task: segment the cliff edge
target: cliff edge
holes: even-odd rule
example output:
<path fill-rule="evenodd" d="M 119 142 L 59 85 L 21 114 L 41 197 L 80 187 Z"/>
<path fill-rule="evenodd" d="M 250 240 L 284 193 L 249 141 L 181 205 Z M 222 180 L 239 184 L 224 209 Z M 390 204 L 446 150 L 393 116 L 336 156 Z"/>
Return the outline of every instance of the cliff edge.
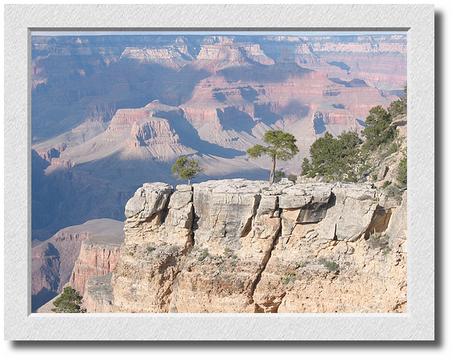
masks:
<path fill-rule="evenodd" d="M 121 247 L 117 265 L 111 274 L 89 278 L 85 287 L 84 304 L 88 312 L 372 312 L 404 312 L 406 308 L 406 193 L 399 199 L 392 198 L 367 184 L 294 183 L 285 180 L 271 186 L 267 182 L 234 179 L 203 182 L 192 186 L 178 185 L 175 189 L 166 183 L 147 183 L 138 189 L 125 207 L 125 242 Z"/>

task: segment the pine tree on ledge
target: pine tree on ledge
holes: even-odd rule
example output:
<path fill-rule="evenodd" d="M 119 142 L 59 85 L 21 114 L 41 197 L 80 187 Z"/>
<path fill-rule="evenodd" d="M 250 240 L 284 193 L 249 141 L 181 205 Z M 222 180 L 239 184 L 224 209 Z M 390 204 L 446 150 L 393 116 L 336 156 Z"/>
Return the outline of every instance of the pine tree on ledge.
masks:
<path fill-rule="evenodd" d="M 264 135 L 263 141 L 269 146 L 265 146 L 257 144 L 247 150 L 248 155 L 252 158 L 257 158 L 266 155 L 270 157 L 272 161 L 269 180 L 271 185 L 274 182 L 276 170 L 276 164 L 277 160 L 287 161 L 294 157 L 298 153 L 299 149 L 296 145 L 296 138 L 292 134 L 284 132 L 281 130 L 269 130 Z"/>
<path fill-rule="evenodd" d="M 199 166 L 198 160 L 194 159 L 190 159 L 186 156 L 180 156 L 175 162 L 172 167 L 172 173 L 176 175 L 180 178 L 187 181 L 189 186 L 191 183 L 191 179 L 198 175 L 198 174 L 204 170 Z"/>

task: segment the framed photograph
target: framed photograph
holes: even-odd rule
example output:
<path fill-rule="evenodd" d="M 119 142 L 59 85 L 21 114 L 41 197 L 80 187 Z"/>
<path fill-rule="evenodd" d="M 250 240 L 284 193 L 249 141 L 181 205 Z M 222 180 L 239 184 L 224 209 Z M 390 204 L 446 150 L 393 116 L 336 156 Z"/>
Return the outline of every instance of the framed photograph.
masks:
<path fill-rule="evenodd" d="M 13 5 L 5 7 L 5 333 L 8 340 L 389 340 L 434 341 L 434 10 L 426 5 Z"/>

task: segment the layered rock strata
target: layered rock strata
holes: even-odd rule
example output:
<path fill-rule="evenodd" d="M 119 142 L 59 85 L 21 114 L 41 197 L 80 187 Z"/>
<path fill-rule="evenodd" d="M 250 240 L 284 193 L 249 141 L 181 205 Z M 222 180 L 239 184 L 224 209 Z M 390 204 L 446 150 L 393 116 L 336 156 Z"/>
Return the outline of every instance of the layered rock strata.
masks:
<path fill-rule="evenodd" d="M 123 242 L 123 236 L 107 236 L 103 237 L 89 237 L 82 242 L 80 252 L 71 275 L 70 285 L 81 294 L 83 294 L 85 290 L 85 286 L 88 279 L 94 276 L 99 276 L 111 273 L 115 267 L 119 257 L 120 251 L 120 247 Z"/>
<path fill-rule="evenodd" d="M 399 201 L 388 198 L 367 184 L 294 183 L 285 181 L 269 186 L 266 182 L 235 179 L 203 182 L 192 186 L 180 185 L 175 189 L 164 183 L 149 183 L 138 189 L 126 205 L 125 242 L 121 248 L 119 261 L 111 276 L 95 277 L 89 280 L 84 297 L 85 306 L 89 312 L 103 311 L 140 312 L 405 312 L 406 297 L 406 195 Z"/>
<path fill-rule="evenodd" d="M 31 281 L 32 301 L 32 307 L 33 311 L 57 295 L 67 283 L 74 287 L 82 294 L 86 279 L 93 275 L 100 275 L 112 271 L 115 261 L 114 259 L 123 240 L 123 223 L 112 219 L 94 219 L 80 225 L 71 226 L 63 229 L 46 241 L 36 243 L 32 250 L 32 277 Z"/>

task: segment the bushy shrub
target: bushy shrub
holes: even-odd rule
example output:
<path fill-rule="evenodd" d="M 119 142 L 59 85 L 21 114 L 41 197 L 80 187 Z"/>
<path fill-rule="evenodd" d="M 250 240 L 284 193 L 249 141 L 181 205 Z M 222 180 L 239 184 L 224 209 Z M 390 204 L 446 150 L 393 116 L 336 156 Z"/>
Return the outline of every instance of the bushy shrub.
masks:
<path fill-rule="evenodd" d="M 398 167 L 398 171 L 397 180 L 401 186 L 406 188 L 407 184 L 407 156 L 404 156 L 399 163 Z"/>
<path fill-rule="evenodd" d="M 296 275 L 293 273 L 288 273 L 284 275 L 281 280 L 284 285 L 288 285 L 295 282 L 296 278 Z"/>
<path fill-rule="evenodd" d="M 82 300 L 82 296 L 80 296 L 78 292 L 70 286 L 65 287 L 63 292 L 53 303 L 54 307 L 52 310 L 53 312 L 62 313 L 80 313 L 85 311 L 81 306 Z"/>
<path fill-rule="evenodd" d="M 339 264 L 334 261 L 329 260 L 325 259 L 320 259 L 319 262 L 322 265 L 329 271 L 332 272 L 337 272 L 339 269 Z"/>
<path fill-rule="evenodd" d="M 364 159 L 361 155 L 360 148 L 361 140 L 355 132 L 344 132 L 337 138 L 328 132 L 322 137 L 318 139 L 311 145 L 310 152 L 312 160 L 305 158 L 302 164 L 302 175 L 310 177 L 321 176 L 330 181 L 358 181 L 358 178 L 361 176 L 362 168 L 365 163 Z"/>
<path fill-rule="evenodd" d="M 208 248 L 207 250 L 206 248 L 202 250 L 199 255 L 198 258 L 199 261 L 202 261 L 209 256 Z"/>
<path fill-rule="evenodd" d="M 366 149 L 373 150 L 377 148 L 381 145 L 391 142 L 396 136 L 397 132 L 395 128 L 391 126 L 392 118 L 391 114 L 382 107 L 377 105 L 370 110 L 365 122 L 366 126 L 363 132 L 366 140 L 364 145 Z"/>
<path fill-rule="evenodd" d="M 407 112 L 407 88 L 405 85 L 404 94 L 404 95 L 397 100 L 393 101 L 388 108 L 388 112 L 390 113 L 392 117 L 397 117 L 395 116 L 406 114 Z"/>
<path fill-rule="evenodd" d="M 275 173 L 274 182 L 279 182 L 281 180 L 286 177 L 286 176 L 285 172 L 281 170 L 277 170 Z"/>

